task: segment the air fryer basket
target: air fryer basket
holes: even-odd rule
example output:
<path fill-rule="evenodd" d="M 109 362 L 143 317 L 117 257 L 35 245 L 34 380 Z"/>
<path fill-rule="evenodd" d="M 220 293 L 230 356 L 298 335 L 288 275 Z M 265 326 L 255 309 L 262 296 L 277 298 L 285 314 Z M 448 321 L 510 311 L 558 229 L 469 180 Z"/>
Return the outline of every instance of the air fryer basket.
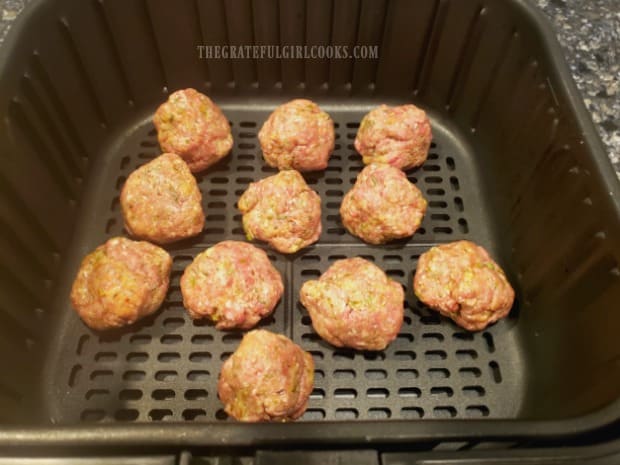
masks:
<path fill-rule="evenodd" d="M 618 337 L 620 289 L 619 186 L 547 26 L 526 1 L 284 0 L 138 0 L 35 0 L 9 37 L 0 58 L 1 155 L 0 350 L 0 444 L 95 444 L 107 441 L 126 444 L 253 444 L 307 442 L 360 442 L 568 435 L 601 427 L 620 417 L 620 345 Z M 298 96 L 314 99 L 334 118 L 337 136 L 335 152 L 325 172 L 306 174 L 307 181 L 322 196 L 324 233 L 317 244 L 291 257 L 267 251 L 285 279 L 286 292 L 274 314 L 260 326 L 285 334 L 314 355 L 317 377 L 307 413 L 294 425 L 244 425 L 228 420 L 217 398 L 216 381 L 222 363 L 240 341 L 241 333 L 216 331 L 209 323 L 191 321 L 182 306 L 178 277 L 197 252 L 224 239 L 245 240 L 235 202 L 248 184 L 275 172 L 263 162 L 256 134 L 273 107 Z M 162 310 L 131 328 L 101 335 L 86 328 L 70 308 L 68 293 L 81 257 L 111 236 L 124 234 L 118 196 L 128 174 L 160 153 L 151 119 L 154 109 L 175 89 L 193 87 L 212 96 L 230 119 L 235 143 L 232 155 L 198 177 L 208 221 L 201 236 L 167 247 L 174 257 L 171 289 Z M 361 117 L 377 104 L 413 102 L 428 110 L 435 135 L 427 163 L 408 173 L 430 202 L 421 230 L 411 239 L 380 247 L 365 245 L 345 232 L 338 215 L 339 203 L 363 165 L 352 144 Z M 406 318 L 400 335 L 385 351 L 365 353 L 332 348 L 317 337 L 297 296 L 302 282 L 321 273 L 336 259 L 360 255 L 373 261 L 406 287 Z M 422 305 L 412 293 L 411 282 L 418 256 L 434 244 L 467 238 L 486 246 L 505 269 L 518 294 L 515 307 L 508 318 L 480 333 L 467 333 Z M 255 60 L 199 59 L 198 45 L 379 45 L 378 60 Z"/>

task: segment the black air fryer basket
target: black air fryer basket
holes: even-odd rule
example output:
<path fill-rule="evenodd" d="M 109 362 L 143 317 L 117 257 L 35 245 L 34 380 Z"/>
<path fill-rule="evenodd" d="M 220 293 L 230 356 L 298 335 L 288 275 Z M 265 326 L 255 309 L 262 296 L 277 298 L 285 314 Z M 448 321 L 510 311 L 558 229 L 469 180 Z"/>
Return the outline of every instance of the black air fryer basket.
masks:
<path fill-rule="evenodd" d="M 563 438 L 605 427 L 620 418 L 620 233 L 620 188 L 550 30 L 526 0 L 130 0 L 34 0 L 14 27 L 0 53 L 0 241 L 0 368 L 0 445 L 252 446 L 306 444 L 367 444 L 421 441 Z M 305 176 L 323 200 L 323 233 L 318 243 L 291 257 L 267 251 L 285 280 L 286 293 L 273 315 L 259 326 L 286 335 L 312 354 L 316 363 L 315 386 L 306 414 L 295 424 L 240 424 L 227 418 L 217 397 L 216 382 L 223 361 L 233 352 L 242 336 L 189 318 L 182 304 L 178 279 L 195 254 L 224 239 L 245 240 L 236 201 L 250 183 L 274 173 L 263 161 L 256 135 L 269 113 L 279 104 L 299 96 L 313 99 L 335 119 L 337 143 L 327 170 Z M 174 257 L 171 289 L 161 311 L 130 328 L 103 334 L 88 330 L 71 308 L 68 295 L 80 258 L 110 237 L 124 234 L 119 204 L 120 190 L 129 173 L 160 153 L 151 116 L 173 90 L 189 87 L 208 94 L 230 118 L 235 144 L 230 156 L 198 177 L 208 220 L 202 235 L 167 247 Z M 337 209 L 363 165 L 352 144 L 362 116 L 380 103 L 399 104 L 411 102 L 429 111 L 434 137 L 427 163 L 407 173 L 430 202 L 421 230 L 410 239 L 383 246 L 368 246 L 344 231 Z M 336 259 L 355 256 L 369 258 L 406 287 L 405 322 L 397 340 L 384 351 L 367 353 L 332 348 L 317 337 L 298 298 L 301 283 L 322 273 Z M 487 248 L 506 271 L 518 294 L 511 316 L 479 333 L 466 332 L 421 304 L 413 295 L 411 281 L 418 257 L 432 245 L 469 238 Z M 377 45 L 378 59 L 200 59 L 200 45 Z"/>

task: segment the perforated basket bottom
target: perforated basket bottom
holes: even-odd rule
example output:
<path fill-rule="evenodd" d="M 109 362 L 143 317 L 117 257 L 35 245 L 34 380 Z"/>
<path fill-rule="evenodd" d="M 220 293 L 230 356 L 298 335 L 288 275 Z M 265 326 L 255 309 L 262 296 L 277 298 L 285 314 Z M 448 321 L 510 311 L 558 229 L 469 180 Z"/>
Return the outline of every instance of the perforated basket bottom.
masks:
<path fill-rule="evenodd" d="M 271 260 L 284 277 L 286 291 L 273 316 L 260 323 L 262 327 L 286 335 L 312 353 L 316 364 L 315 385 L 304 420 L 448 418 L 511 418 L 517 415 L 521 400 L 521 362 L 510 318 L 480 333 L 468 333 L 423 306 L 413 295 L 411 281 L 419 255 L 433 244 L 468 238 L 492 248 L 472 157 L 454 135 L 434 121 L 434 141 L 428 161 L 420 168 L 407 173 L 429 200 L 429 208 L 420 231 L 412 239 L 374 248 L 345 233 L 338 212 L 341 200 L 363 166 L 352 145 L 359 121 L 371 107 L 350 111 L 324 105 L 336 122 L 337 144 L 326 172 L 304 175 L 310 185 L 320 193 L 323 201 L 323 233 L 319 243 L 291 257 L 268 250 Z M 171 289 L 161 310 L 129 329 L 100 335 L 85 327 L 71 309 L 67 298 L 62 301 L 64 316 L 47 391 L 47 401 L 52 422 L 63 423 L 86 421 L 215 421 L 228 420 L 217 397 L 217 379 L 223 361 L 234 351 L 243 334 L 236 332 L 221 332 L 205 322 L 192 321 L 184 311 L 178 280 L 191 259 L 206 247 L 225 239 L 245 240 L 235 202 L 248 184 L 276 172 L 263 163 L 256 135 L 270 109 L 242 110 L 222 105 L 231 122 L 236 146 L 230 156 L 198 178 L 208 219 L 202 236 L 167 247 L 174 257 Z M 299 290 L 304 280 L 316 278 L 339 258 L 361 256 L 373 261 L 406 288 L 406 317 L 398 339 L 384 351 L 364 353 L 333 348 L 321 340 L 312 329 L 307 313 L 299 303 Z M 130 172 L 159 154 L 155 133 L 149 120 L 125 133 L 102 158 L 97 179 L 84 205 L 86 224 L 80 224 L 67 271 L 73 275 L 82 256 L 111 236 L 123 234 L 119 200 L 120 189 Z M 72 276 L 65 277 L 66 295 Z"/>

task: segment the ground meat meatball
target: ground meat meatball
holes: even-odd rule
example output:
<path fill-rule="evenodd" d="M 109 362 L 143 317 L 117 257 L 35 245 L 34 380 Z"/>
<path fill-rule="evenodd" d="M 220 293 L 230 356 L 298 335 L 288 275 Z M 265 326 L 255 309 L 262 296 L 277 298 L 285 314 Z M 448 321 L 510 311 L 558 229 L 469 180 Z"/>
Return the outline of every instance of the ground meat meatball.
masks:
<path fill-rule="evenodd" d="M 389 165 L 371 164 L 364 168 L 358 177 L 354 186 L 345 196 L 342 202 L 340 210 L 343 224 L 350 233 L 372 244 L 381 244 L 391 240 L 411 236 L 417 230 L 421 223 L 427 207 L 427 203 L 419 189 L 413 184 L 409 182 L 405 174 L 400 170 Z"/>
<path fill-rule="evenodd" d="M 328 114 L 323 111 L 314 102 L 304 99 L 296 99 L 280 106 L 271 114 L 261 129 L 258 135 L 265 160 L 270 166 L 282 169 L 295 169 L 301 171 L 322 170 L 327 167 L 329 157 L 334 148 L 334 125 Z"/>
<path fill-rule="evenodd" d="M 126 228 L 131 235 L 157 243 L 163 244 L 193 236 L 201 232 L 205 221 L 202 205 L 202 197 L 196 181 L 187 166 L 179 156 L 168 153 L 160 156 L 134 171 L 128 178 L 122 190 L 120 201 Z"/>
<path fill-rule="evenodd" d="M 157 310 L 164 300 L 169 284 L 169 278 L 172 262 L 170 255 L 164 250 L 147 242 L 138 242 L 116 236 L 97 248 L 83 259 L 72 288 L 71 299 L 73 307 L 88 326 L 97 330 L 104 330 L 129 325 Z"/>
<path fill-rule="evenodd" d="M 207 317 L 214 321 L 217 329 L 230 329 L 235 328 L 248 329 L 256 325 L 260 319 L 272 313 L 283 292 L 284 287 L 281 276 L 272 264 L 264 251 L 250 244 L 236 241 L 223 241 L 199 254 L 185 270 L 180 283 L 184 304 L 192 318 L 197 319 Z"/>
<path fill-rule="evenodd" d="M 309 312 L 314 329 L 323 339 L 337 347 L 349 347 L 361 350 L 382 350 L 395 339 L 402 325 L 404 316 L 404 291 L 402 285 L 390 279 L 379 267 L 362 258 L 350 258 L 336 261 L 318 280 L 311 280 L 304 283 L 300 293 L 300 300 Z"/>
<path fill-rule="evenodd" d="M 420 256 L 414 279 L 414 292 L 421 301 L 453 320 L 462 327 L 471 331 L 478 331 L 508 314 L 512 306 L 515 294 L 502 269 L 490 257 L 485 249 L 469 241 L 459 241 L 434 247 Z"/>
<path fill-rule="evenodd" d="M 159 107 L 154 116 L 153 121 L 158 133 L 158 138 L 162 151 L 175 153 L 182 157 L 192 172 L 199 172 L 209 167 L 227 155 L 232 148 L 233 140 L 229 123 L 218 106 L 207 97 L 193 89 L 178 90 L 171 94 L 166 102 Z"/>
<path fill-rule="evenodd" d="M 371 111 L 363 118 L 355 140 L 355 148 L 362 156 L 365 164 L 376 163 L 385 163 L 404 170 L 419 166 L 426 160 L 432 137 L 430 122 L 424 111 L 411 104 L 392 107 L 383 105 Z"/>
<path fill-rule="evenodd" d="M 292 170 L 286 170 L 251 184 L 238 201 L 238 207 L 243 214 L 243 226 L 248 240 L 259 239 L 267 242 L 277 250 L 283 253 L 293 253 L 317 241 L 322 231 L 321 218 L 321 200 L 318 194 L 309 187 L 299 172 Z"/>
<path fill-rule="evenodd" d="M 264 330 L 253 330 L 245 335 L 240 345 L 230 358 L 223 364 L 218 385 L 218 393 L 227 413 L 238 420 L 250 422 L 267 421 L 285 421 L 298 419 L 304 412 L 314 383 L 314 363 L 310 354 L 304 351 L 287 337 Z"/>

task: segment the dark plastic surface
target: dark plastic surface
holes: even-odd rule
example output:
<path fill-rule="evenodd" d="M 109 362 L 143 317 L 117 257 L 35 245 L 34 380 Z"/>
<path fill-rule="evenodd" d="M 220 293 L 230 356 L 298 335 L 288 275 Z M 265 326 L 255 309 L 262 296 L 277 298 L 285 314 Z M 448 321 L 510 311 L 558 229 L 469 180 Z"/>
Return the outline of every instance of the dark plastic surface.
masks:
<path fill-rule="evenodd" d="M 0 382 L 0 441 L 11 445 L 42 444 L 278 444 L 309 441 L 341 443 L 569 435 L 603 426 L 620 417 L 619 316 L 617 308 L 620 295 L 619 188 L 604 152 L 571 82 L 554 40 L 535 12 L 524 1 L 317 1 L 199 1 L 41 0 L 33 4 L 8 39 L 0 60 L 0 108 L 5 111 L 0 137 L 0 240 L 0 363 L 6 376 Z M 335 423 L 252 426 L 226 422 L 214 389 L 221 363 L 235 349 L 239 334 L 218 332 L 207 324 L 191 322 L 182 308 L 177 282 L 184 266 L 203 248 L 225 238 L 244 239 L 235 202 L 248 183 L 274 173 L 263 162 L 255 135 L 274 106 L 300 95 L 315 99 L 337 122 L 337 146 L 327 171 L 305 177 L 322 196 L 324 233 L 320 243 L 290 258 L 271 252 L 272 260 L 285 276 L 286 293 L 275 313 L 263 326 L 287 334 L 315 355 L 316 385 L 305 420 L 331 420 Z M 67 295 L 81 257 L 109 237 L 123 232 L 118 197 L 126 175 L 159 152 L 149 117 L 172 90 L 191 86 L 209 94 L 230 118 L 236 143 L 231 156 L 198 177 L 208 218 L 202 236 L 168 247 L 175 257 L 172 289 L 161 311 L 130 329 L 100 336 L 85 328 L 69 306 Z M 421 231 L 411 239 L 381 247 L 368 247 L 344 232 L 338 216 L 339 202 L 363 166 L 351 145 L 360 119 L 373 105 L 411 101 L 429 110 L 435 142 L 426 165 L 407 174 L 426 194 L 430 206 Z M 367 354 L 333 349 L 316 338 L 296 297 L 302 281 L 320 275 L 338 256 L 367 256 L 407 287 L 406 320 L 398 340 L 384 352 Z M 519 295 L 509 318 L 483 332 L 469 335 L 419 304 L 410 292 L 417 256 L 432 245 L 464 237 L 486 246 L 505 268 Z M 381 58 L 367 61 L 339 60 L 198 60 L 197 44 L 378 44 Z"/>
<path fill-rule="evenodd" d="M 438 450 L 428 452 L 412 451 L 391 452 L 363 448 L 358 450 L 346 449 L 320 450 L 283 450 L 233 451 L 228 454 L 191 453 L 187 450 L 176 456 L 169 455 L 153 456 L 122 456 L 96 457 L 87 455 L 82 457 L 71 457 L 53 454 L 49 457 L 20 456 L 0 457 L 0 465 L 163 465 L 223 465 L 227 464 L 244 465 L 287 465 L 292 463 L 300 465 L 478 465 L 514 465 L 518 464 L 543 465 L 616 465 L 620 460 L 620 442 L 615 441 L 584 447 L 547 448 L 537 449 L 515 449 L 499 447 L 492 450 L 462 450 L 449 452 Z"/>
<path fill-rule="evenodd" d="M 82 456 L 66 456 L 50 454 L 50 457 L 43 457 L 27 456 L 23 457 L 9 456 L 4 456 L 0 457 L 0 465 L 176 465 L 180 464 L 179 459 L 173 455 L 149 456 L 151 455 L 139 456 L 100 456 L 96 457 Z"/>
<path fill-rule="evenodd" d="M 447 452 L 418 452 L 410 453 L 388 452 L 381 455 L 381 465 L 388 465 L 515 465 L 519 464 L 538 465 L 615 465 L 620 463 L 620 441 L 614 441 L 583 447 L 546 448 L 536 449 L 508 449 L 486 450 L 470 450 Z"/>
<path fill-rule="evenodd" d="M 377 451 L 367 450 L 361 450 L 357 451 L 292 451 L 288 452 L 268 451 L 260 451 L 255 455 L 254 465 L 284 465 L 292 463 L 303 465 L 346 465 L 350 464 L 363 465 L 379 465 L 379 455 Z"/>

